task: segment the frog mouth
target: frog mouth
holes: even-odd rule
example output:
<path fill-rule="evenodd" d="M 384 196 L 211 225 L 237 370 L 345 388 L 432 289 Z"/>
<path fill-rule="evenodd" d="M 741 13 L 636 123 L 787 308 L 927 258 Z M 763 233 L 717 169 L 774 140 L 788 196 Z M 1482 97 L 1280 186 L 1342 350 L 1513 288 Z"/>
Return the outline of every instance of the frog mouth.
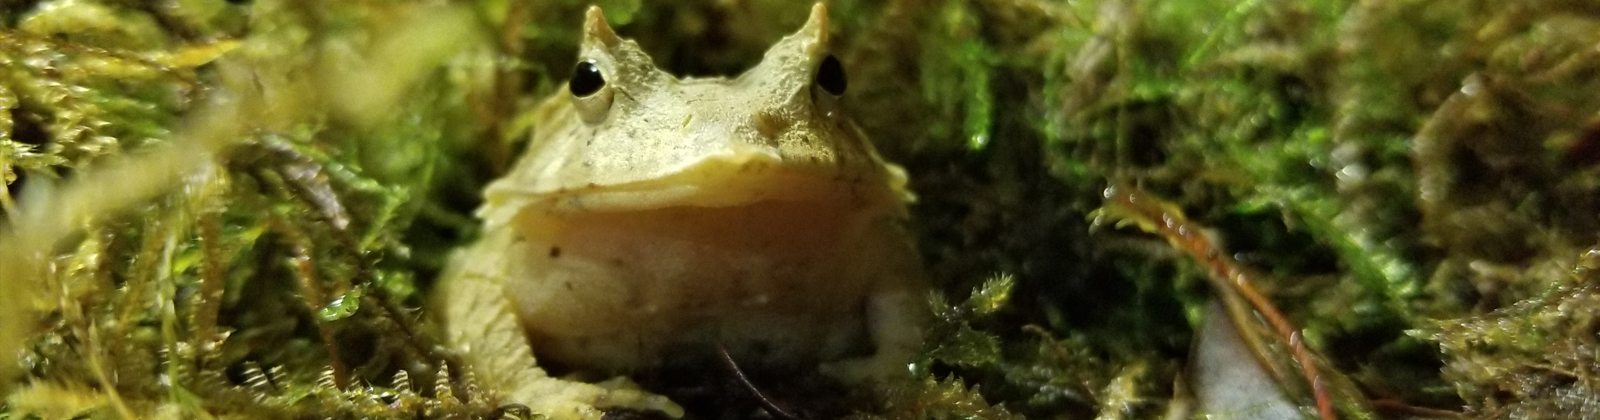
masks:
<path fill-rule="evenodd" d="M 712 208 L 742 207 L 767 202 L 822 202 L 864 209 L 873 208 L 887 216 L 906 217 L 905 207 L 899 204 L 913 200 L 905 188 L 906 177 L 899 167 L 873 159 L 853 164 L 846 164 L 827 159 L 784 159 L 773 153 L 731 153 L 698 160 L 651 179 L 615 184 L 592 184 L 542 192 L 523 190 L 508 184 L 492 185 L 487 191 L 487 202 L 477 213 L 490 227 L 504 225 L 526 217 L 561 218 L 587 213 L 644 211 L 671 207 Z"/>
<path fill-rule="evenodd" d="M 529 203 L 558 213 L 610 211 L 631 211 L 676 206 L 705 207 L 734 207 L 769 201 L 824 201 L 852 203 L 863 207 L 890 203 L 904 199 L 895 191 L 900 188 L 889 180 L 900 178 L 881 170 L 861 171 L 848 175 L 836 168 L 816 168 L 781 166 L 765 160 L 753 160 L 744 162 L 703 162 L 668 176 L 652 180 L 572 190 L 545 195 L 541 204 Z"/>

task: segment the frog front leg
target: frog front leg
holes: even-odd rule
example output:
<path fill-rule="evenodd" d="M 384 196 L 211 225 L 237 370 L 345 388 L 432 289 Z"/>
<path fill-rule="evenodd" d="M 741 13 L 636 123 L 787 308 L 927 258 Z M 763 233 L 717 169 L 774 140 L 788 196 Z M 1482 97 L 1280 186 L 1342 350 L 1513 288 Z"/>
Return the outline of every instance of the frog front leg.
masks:
<path fill-rule="evenodd" d="M 883 383 L 908 378 L 910 374 L 909 366 L 920 354 L 931 314 L 928 308 L 926 279 L 920 259 L 908 244 L 911 240 L 901 220 L 884 217 L 875 222 L 858 240 L 851 272 L 870 280 L 875 285 L 863 301 L 864 322 L 875 350 L 872 356 L 833 362 L 822 365 L 822 373 L 847 383 L 856 384 L 871 382 Z"/>
<path fill-rule="evenodd" d="M 925 333 L 925 297 L 907 290 L 871 295 L 866 302 L 867 325 L 875 350 L 872 356 L 837 361 L 824 364 L 821 369 L 824 374 L 847 384 L 884 383 L 909 378 L 909 366 L 920 353 Z"/>
<path fill-rule="evenodd" d="M 664 397 L 625 387 L 605 386 L 551 377 L 539 367 L 504 285 L 513 262 L 507 251 L 513 249 L 514 233 L 506 228 L 488 233 L 474 245 L 453 254 L 450 267 L 435 286 L 431 299 L 443 331 L 446 344 L 457 351 L 480 387 L 490 393 L 502 404 L 523 404 L 534 412 L 555 420 L 599 420 L 605 407 L 621 407 L 662 412 L 674 418 L 682 416 L 684 410 Z"/>

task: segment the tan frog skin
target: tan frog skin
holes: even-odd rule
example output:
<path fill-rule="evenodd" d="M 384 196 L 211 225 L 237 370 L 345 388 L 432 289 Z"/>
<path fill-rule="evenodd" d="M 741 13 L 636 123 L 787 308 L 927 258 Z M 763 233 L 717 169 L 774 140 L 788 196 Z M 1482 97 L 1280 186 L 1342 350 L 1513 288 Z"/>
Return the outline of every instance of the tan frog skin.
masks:
<path fill-rule="evenodd" d="M 772 46 L 758 65 L 736 78 L 678 78 L 660 71 L 634 41 L 618 38 L 595 6 L 587 13 L 576 73 L 598 73 L 603 85 L 577 78 L 535 110 L 537 121 L 527 150 L 510 172 L 488 186 L 478 215 L 485 221 L 483 238 L 455 254 L 430 299 L 447 342 L 457 350 L 481 387 L 554 418 L 598 418 L 600 407 L 623 406 L 681 413 L 669 400 L 625 387 L 552 378 L 537 363 L 574 371 L 619 374 L 677 364 L 705 363 L 722 348 L 744 366 L 811 366 L 852 383 L 903 377 L 923 338 L 926 285 L 920 264 L 905 228 L 907 194 L 902 170 L 884 161 L 839 106 L 844 74 L 827 49 L 827 9 L 817 3 L 803 28 Z"/>

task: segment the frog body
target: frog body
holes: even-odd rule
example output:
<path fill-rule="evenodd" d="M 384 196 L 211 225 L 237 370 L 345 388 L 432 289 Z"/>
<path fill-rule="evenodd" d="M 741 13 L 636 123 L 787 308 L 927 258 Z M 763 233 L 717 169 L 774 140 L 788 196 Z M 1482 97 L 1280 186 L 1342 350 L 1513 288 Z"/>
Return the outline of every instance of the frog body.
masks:
<path fill-rule="evenodd" d="M 449 344 L 456 347 L 479 380 L 504 392 L 504 398 L 557 418 L 593 418 L 598 406 L 626 406 L 675 412 L 671 402 L 637 391 L 551 378 L 537 364 L 615 375 L 676 364 L 701 363 L 721 353 L 746 366 L 820 366 L 834 376 L 854 381 L 903 376 L 921 341 L 926 287 L 918 259 L 903 226 L 908 198 L 903 171 L 883 160 L 838 105 L 845 86 L 841 65 L 827 52 L 826 9 L 818 3 L 804 27 L 771 47 L 758 65 L 736 78 L 676 78 L 658 69 L 633 41 L 619 38 L 593 6 L 587 14 L 577 68 L 569 86 L 541 104 L 527 151 L 508 174 L 488 186 L 478 215 L 484 219 L 484 237 L 454 255 L 432 298 Z"/>

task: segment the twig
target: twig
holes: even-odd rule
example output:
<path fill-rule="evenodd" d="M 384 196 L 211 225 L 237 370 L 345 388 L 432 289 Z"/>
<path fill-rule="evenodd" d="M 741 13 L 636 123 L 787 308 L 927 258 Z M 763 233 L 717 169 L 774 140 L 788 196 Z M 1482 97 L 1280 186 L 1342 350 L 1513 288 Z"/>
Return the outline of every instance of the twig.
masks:
<path fill-rule="evenodd" d="M 198 296 L 199 307 L 194 314 L 195 333 L 204 350 L 203 354 L 216 355 L 211 351 L 218 343 L 215 339 L 217 322 L 223 297 L 226 269 L 226 264 L 223 260 L 222 252 L 221 227 L 218 213 L 209 208 L 201 209 L 198 216 L 199 238 L 199 246 L 203 255 L 200 269 L 200 290 Z"/>
<path fill-rule="evenodd" d="M 1202 232 L 1203 227 L 1189 221 L 1178 208 L 1154 196 L 1127 186 L 1110 186 L 1104 192 L 1105 204 L 1097 214 L 1107 211 L 1114 212 L 1138 225 L 1143 230 L 1161 235 L 1174 247 L 1184 251 L 1207 269 L 1215 286 L 1244 297 L 1290 347 L 1292 354 L 1314 397 L 1320 418 L 1324 420 L 1337 420 L 1337 416 L 1311 350 L 1305 345 L 1302 334 L 1272 303 L 1253 286 L 1250 273 L 1235 260 L 1215 246 Z"/>
<path fill-rule="evenodd" d="M 319 316 L 319 312 L 327 302 L 323 288 L 316 272 L 316 267 L 313 262 L 311 239 L 284 220 L 275 215 L 267 219 L 273 230 L 286 236 L 294 255 L 291 261 L 293 265 L 313 321 L 317 327 L 318 334 L 327 352 L 335 386 L 342 390 L 348 386 L 349 382 L 347 369 L 342 360 L 338 342 L 331 325 Z"/>
<path fill-rule="evenodd" d="M 776 414 L 780 417 L 791 420 L 801 420 L 800 418 L 786 411 L 762 393 L 745 375 L 721 343 L 717 343 L 717 349 L 719 354 L 726 365 L 740 382 L 755 395 L 764 407 Z"/>

